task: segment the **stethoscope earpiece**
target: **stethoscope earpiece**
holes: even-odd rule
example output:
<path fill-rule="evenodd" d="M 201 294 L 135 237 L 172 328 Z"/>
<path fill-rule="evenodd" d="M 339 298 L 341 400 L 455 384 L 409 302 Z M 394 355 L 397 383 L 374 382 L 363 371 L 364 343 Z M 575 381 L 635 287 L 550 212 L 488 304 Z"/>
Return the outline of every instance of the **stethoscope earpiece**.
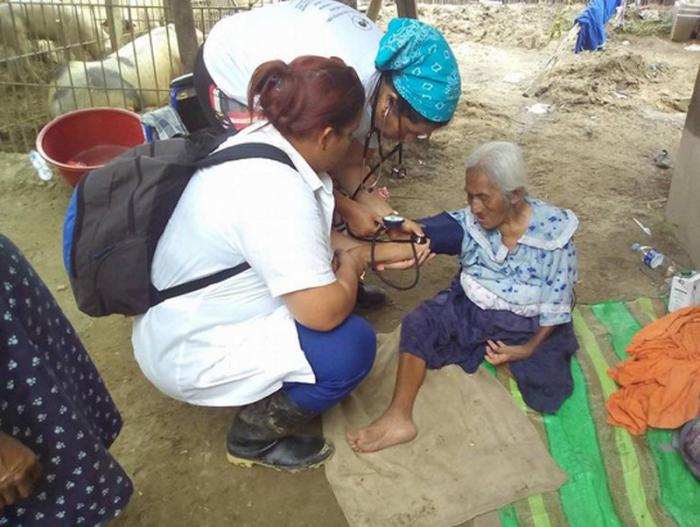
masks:
<path fill-rule="evenodd" d="M 392 108 L 394 102 L 393 99 L 389 99 L 386 109 L 383 116 L 383 119 L 385 122 Z"/>
<path fill-rule="evenodd" d="M 351 199 L 355 199 L 359 192 L 364 189 L 368 192 L 372 192 L 377 185 L 382 172 L 369 189 L 364 184 L 379 170 L 387 159 L 398 153 L 398 163 L 391 168 L 390 175 L 393 179 L 402 179 L 406 177 L 407 173 L 406 169 L 403 165 L 403 146 L 402 142 L 397 143 L 386 156 L 382 147 L 382 135 L 379 129 L 375 128 L 375 117 L 378 104 L 379 90 L 378 85 L 372 97 L 371 118 L 371 127 L 365 138 L 363 153 L 363 171 L 370 145 L 372 136 L 376 134 L 377 140 L 377 148 L 379 152 L 379 162 L 372 166 L 359 185 L 351 195 Z M 394 104 L 394 99 L 390 99 L 384 112 L 383 119 L 386 120 Z M 399 128 L 400 126 L 400 117 L 399 119 Z"/>

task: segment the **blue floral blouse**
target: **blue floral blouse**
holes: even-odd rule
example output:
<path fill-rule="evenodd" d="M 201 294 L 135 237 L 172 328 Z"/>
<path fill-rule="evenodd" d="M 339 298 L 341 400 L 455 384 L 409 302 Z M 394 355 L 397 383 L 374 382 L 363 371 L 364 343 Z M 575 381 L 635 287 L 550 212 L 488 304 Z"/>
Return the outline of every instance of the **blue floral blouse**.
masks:
<path fill-rule="evenodd" d="M 567 323 L 571 320 L 571 310 L 573 299 L 573 287 L 578 277 L 577 259 L 572 237 L 578 226 L 578 219 L 572 211 L 559 208 L 528 196 L 527 201 L 532 208 L 532 217 L 528 228 L 511 252 L 502 242 L 500 231 L 483 229 L 468 207 L 420 221 L 424 224 L 434 252 L 460 255 L 462 285 L 468 297 L 482 308 L 504 309 L 527 316 L 539 315 L 540 326 L 549 326 Z"/>

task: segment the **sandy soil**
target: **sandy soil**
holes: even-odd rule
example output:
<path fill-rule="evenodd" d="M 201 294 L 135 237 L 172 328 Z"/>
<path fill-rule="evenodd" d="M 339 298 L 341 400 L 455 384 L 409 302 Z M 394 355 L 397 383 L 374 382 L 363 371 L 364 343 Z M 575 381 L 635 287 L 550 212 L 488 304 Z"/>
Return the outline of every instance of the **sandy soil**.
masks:
<path fill-rule="evenodd" d="M 646 238 L 631 220 L 633 216 L 652 228 L 655 236 L 649 241 L 684 265 L 690 263 L 662 215 L 673 170 L 661 170 L 651 161 L 660 149 L 676 150 L 700 55 L 658 37 L 613 36 L 606 52 L 565 58 L 539 87 L 537 99 L 521 96 L 539 65 L 548 57 L 576 7 L 512 6 L 498 8 L 437 6 L 421 8 L 421 15 L 445 30 L 461 63 L 464 95 L 454 122 L 429 142 L 409 148 L 409 178 L 389 183 L 397 210 L 414 217 L 463 206 L 463 161 L 470 150 L 485 140 L 510 139 L 523 145 L 529 165 L 532 194 L 576 211 L 582 223 L 577 238 L 582 278 L 577 289 L 579 302 L 661 295 L 664 290 L 663 278 L 644 270 L 629 245 Z M 345 525 L 345 521 L 321 470 L 292 476 L 261 469 L 240 470 L 225 463 L 223 442 L 232 411 L 191 407 L 163 397 L 144 379 L 133 359 L 130 344 L 130 321 L 119 317 L 94 320 L 80 314 L 75 307 L 60 260 L 60 227 L 70 192 L 61 182 L 40 184 L 21 156 L 0 157 L 0 223 L 2 231 L 16 242 L 41 273 L 84 340 L 124 416 L 125 428 L 112 450 L 134 480 L 137 490 L 119 525 L 139 526 L 164 525 Z M 406 293 L 390 291 L 391 304 L 383 310 L 368 315 L 379 331 L 392 329 L 409 309 L 447 284 L 457 268 L 452 260 L 441 258 L 423 270 L 420 286 Z M 551 105 L 548 114 L 536 115 L 526 109 L 537 101 Z"/>

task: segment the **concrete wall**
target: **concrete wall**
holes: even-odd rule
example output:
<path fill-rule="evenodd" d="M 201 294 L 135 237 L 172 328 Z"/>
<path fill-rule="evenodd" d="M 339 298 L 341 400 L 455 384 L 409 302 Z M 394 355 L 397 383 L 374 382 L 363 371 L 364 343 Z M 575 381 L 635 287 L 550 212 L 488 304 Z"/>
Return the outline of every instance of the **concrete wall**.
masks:
<path fill-rule="evenodd" d="M 678 226 L 679 235 L 690 255 L 696 268 L 700 269 L 700 68 L 699 68 L 679 148 L 674 165 L 675 167 L 666 210 L 667 218 Z"/>
<path fill-rule="evenodd" d="M 694 0 L 682 0 L 676 3 L 673 9 L 673 23 L 670 37 L 672 41 L 681 42 L 691 39 L 697 32 L 700 27 L 700 3 L 694 2 Z"/>

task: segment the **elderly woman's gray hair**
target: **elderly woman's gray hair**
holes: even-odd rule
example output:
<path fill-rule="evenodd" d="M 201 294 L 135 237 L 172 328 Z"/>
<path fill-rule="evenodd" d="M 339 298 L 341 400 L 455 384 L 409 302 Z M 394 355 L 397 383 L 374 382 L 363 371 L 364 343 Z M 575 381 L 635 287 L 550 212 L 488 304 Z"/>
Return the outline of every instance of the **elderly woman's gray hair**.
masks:
<path fill-rule="evenodd" d="M 467 172 L 474 170 L 479 170 L 487 174 L 503 193 L 507 194 L 521 188 L 526 190 L 526 167 L 521 148 L 513 143 L 502 141 L 494 141 L 482 145 L 476 148 L 467 159 L 466 164 Z"/>

